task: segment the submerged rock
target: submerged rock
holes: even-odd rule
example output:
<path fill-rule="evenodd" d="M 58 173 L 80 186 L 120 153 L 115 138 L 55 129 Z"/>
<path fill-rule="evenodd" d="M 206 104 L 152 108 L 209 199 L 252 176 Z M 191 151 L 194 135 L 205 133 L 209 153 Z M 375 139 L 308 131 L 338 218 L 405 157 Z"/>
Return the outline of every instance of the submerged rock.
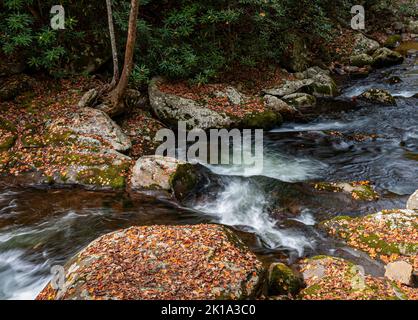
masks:
<path fill-rule="evenodd" d="M 374 300 L 413 299 L 413 295 L 409 296 L 409 292 L 398 286 L 385 278 L 378 278 L 364 274 L 363 269 L 349 261 L 339 258 L 328 256 L 317 256 L 302 261 L 301 267 L 307 287 L 300 293 L 299 298 L 306 300 Z"/>
<path fill-rule="evenodd" d="M 37 300 L 99 300 L 114 299 L 129 300 L 176 299 L 183 300 L 206 299 L 242 299 L 255 297 L 262 279 L 263 269 L 261 262 L 248 250 L 234 233 L 225 227 L 217 225 L 186 225 L 182 226 L 155 226 L 133 227 L 107 234 L 95 240 L 68 262 L 65 267 L 65 282 L 61 290 L 54 290 L 50 284 L 38 295 Z"/>
<path fill-rule="evenodd" d="M 408 200 L 406 208 L 410 210 L 418 210 L 418 190 L 413 194 L 412 194 Z"/>
<path fill-rule="evenodd" d="M 315 183 L 314 186 L 315 189 L 321 191 L 335 192 L 335 193 L 339 192 L 346 193 L 350 194 L 353 199 L 363 201 L 375 201 L 379 199 L 379 196 L 371 184 L 367 181 L 363 181 L 359 182 L 325 182 Z"/>
<path fill-rule="evenodd" d="M 382 67 L 386 67 L 402 63 L 404 59 L 402 55 L 399 53 L 391 50 L 387 48 L 381 48 L 377 50 L 376 50 L 374 54 L 373 55 L 373 66 L 378 68 Z"/>
<path fill-rule="evenodd" d="M 303 280 L 300 276 L 296 275 L 294 271 L 284 264 L 282 263 L 274 263 L 269 266 L 268 291 L 270 296 L 285 295 L 296 295 L 303 287 Z"/>
<path fill-rule="evenodd" d="M 170 192 L 173 192 L 177 199 L 181 200 L 191 191 L 194 189 L 199 181 L 199 176 L 197 170 L 192 164 L 178 160 L 174 158 L 160 156 L 154 155 L 156 156 L 145 156 L 138 159 L 132 170 L 132 175 L 130 185 L 131 190 L 158 190 Z"/>
<path fill-rule="evenodd" d="M 371 104 L 392 105 L 396 105 L 396 101 L 394 97 L 387 91 L 382 89 L 369 89 L 356 98 L 357 99 Z"/>

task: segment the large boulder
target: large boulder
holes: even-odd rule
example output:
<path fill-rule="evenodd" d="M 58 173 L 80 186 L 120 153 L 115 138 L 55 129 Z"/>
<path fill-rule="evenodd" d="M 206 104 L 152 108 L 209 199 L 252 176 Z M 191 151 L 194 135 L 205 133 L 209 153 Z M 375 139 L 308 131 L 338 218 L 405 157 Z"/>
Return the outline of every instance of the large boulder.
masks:
<path fill-rule="evenodd" d="M 418 190 L 413 194 L 412 194 L 408 200 L 407 205 L 407 209 L 412 210 L 418 210 Z"/>
<path fill-rule="evenodd" d="M 110 145 L 115 151 L 127 151 L 132 147 L 130 139 L 125 135 L 117 124 L 104 112 L 93 108 L 85 107 L 87 108 L 81 108 L 76 112 L 75 112 L 68 117 L 59 118 L 54 120 L 49 126 L 49 130 L 53 132 L 67 130 L 78 134 L 94 136 L 98 137 Z"/>
<path fill-rule="evenodd" d="M 357 100 L 363 101 L 369 104 L 390 105 L 396 105 L 396 101 L 394 97 L 387 91 L 382 89 L 369 89 L 356 98 L 359 99 Z"/>
<path fill-rule="evenodd" d="M 164 81 L 158 78 L 157 78 L 151 81 L 149 87 L 149 96 L 151 107 L 159 119 L 167 125 L 177 126 L 179 120 L 187 123 L 186 124 L 189 129 L 196 128 L 204 129 L 215 128 L 224 128 L 229 126 L 232 121 L 226 114 L 222 114 L 208 108 L 203 104 L 194 100 L 185 98 L 177 95 L 164 92 L 159 89 L 159 85 Z"/>
<path fill-rule="evenodd" d="M 373 66 L 378 68 L 382 67 L 386 67 L 402 63 L 404 59 L 402 55 L 399 53 L 395 51 L 391 50 L 387 48 L 381 48 L 377 50 L 376 50 L 373 55 Z"/>
<path fill-rule="evenodd" d="M 65 267 L 65 281 L 61 290 L 54 290 L 50 284 L 38 295 L 37 300 L 104 300 L 109 299 L 132 300 L 157 300 L 231 299 L 255 298 L 262 279 L 263 268 L 261 262 L 247 249 L 236 235 L 225 227 L 217 225 L 184 225 L 182 226 L 153 226 L 133 227 L 107 234 L 95 240 L 68 262 Z"/>
<path fill-rule="evenodd" d="M 137 160 L 135 165 L 132 170 L 130 185 L 131 190 L 153 190 L 169 192 L 173 192 L 177 199 L 181 200 L 191 191 L 196 187 L 199 181 L 199 175 L 194 165 L 173 158 L 156 155 L 152 156 L 144 156 Z"/>
<path fill-rule="evenodd" d="M 373 54 L 376 50 L 380 48 L 380 44 L 376 41 L 368 38 L 364 35 L 361 33 L 359 33 L 355 35 L 354 42 L 353 54 L 357 55 L 358 54 L 364 54 L 362 53 L 369 54 Z"/>
<path fill-rule="evenodd" d="M 302 290 L 299 297 L 304 300 L 394 300 L 413 299 L 414 294 L 409 295 L 411 292 L 404 288 L 400 288 L 395 284 L 387 279 L 374 277 L 365 274 L 362 268 L 344 259 L 328 256 L 316 256 L 302 261 L 301 268 L 307 288 Z"/>
<path fill-rule="evenodd" d="M 291 119 L 297 114 L 297 110 L 296 109 L 277 97 L 272 95 L 265 95 L 264 98 L 264 102 L 267 108 L 271 109 L 272 110 L 281 115 L 285 119 Z"/>

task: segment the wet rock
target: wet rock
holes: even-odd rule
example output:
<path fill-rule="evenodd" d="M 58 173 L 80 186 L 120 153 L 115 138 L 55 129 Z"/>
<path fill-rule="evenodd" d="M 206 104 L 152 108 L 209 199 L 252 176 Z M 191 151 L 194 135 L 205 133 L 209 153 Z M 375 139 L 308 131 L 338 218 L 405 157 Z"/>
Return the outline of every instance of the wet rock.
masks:
<path fill-rule="evenodd" d="M 179 120 L 186 122 L 188 129 L 198 128 L 202 129 L 217 128 L 224 128 L 229 126 L 232 122 L 230 118 L 225 114 L 221 114 L 206 107 L 205 105 L 191 99 L 187 99 L 173 94 L 169 94 L 161 91 L 157 86 L 164 80 L 157 78 L 152 80 L 149 86 L 149 96 L 151 107 L 161 121 L 168 125 L 177 126 Z"/>
<path fill-rule="evenodd" d="M 385 267 L 386 271 L 385 272 L 385 276 L 389 279 L 409 286 L 413 284 L 413 267 L 408 263 L 404 261 L 396 261 L 390 263 Z"/>
<path fill-rule="evenodd" d="M 354 43 L 353 53 L 357 55 L 358 54 L 373 54 L 376 50 L 380 48 L 380 44 L 376 41 L 368 38 L 364 35 L 360 33 L 355 36 Z"/>
<path fill-rule="evenodd" d="M 412 194 L 408 200 L 407 205 L 407 209 L 412 210 L 418 210 L 418 190 L 413 194 Z"/>
<path fill-rule="evenodd" d="M 272 263 L 269 268 L 269 277 L 268 281 L 269 285 L 269 295 L 273 296 L 288 295 L 296 295 L 301 290 L 303 286 L 303 282 L 302 278 L 294 273 L 295 272 L 283 263 Z"/>
<path fill-rule="evenodd" d="M 370 183 L 366 181 L 360 182 L 325 182 L 315 183 L 314 186 L 315 189 L 321 191 L 325 191 L 337 193 L 338 192 L 346 193 L 350 194 L 353 199 L 363 201 L 375 201 L 379 199 L 379 196 Z"/>
<path fill-rule="evenodd" d="M 368 90 L 357 97 L 357 100 L 363 101 L 370 104 L 391 105 L 396 105 L 396 101 L 394 97 L 387 91 L 382 89 L 370 89 Z"/>
<path fill-rule="evenodd" d="M 145 156 L 138 159 L 132 170 L 132 175 L 130 185 L 131 190 L 159 190 L 169 192 L 173 192 L 177 199 L 181 200 L 186 197 L 188 193 L 196 187 L 199 181 L 199 175 L 196 169 L 192 164 L 172 158 L 155 155 L 156 156 Z"/>
<path fill-rule="evenodd" d="M 290 105 L 296 108 L 297 109 L 314 107 L 316 104 L 316 98 L 313 96 L 309 94 L 303 93 L 293 93 L 295 94 L 288 95 L 283 97 L 283 100 Z"/>
<path fill-rule="evenodd" d="M 391 50 L 387 48 L 381 48 L 377 50 L 376 50 L 372 57 L 373 57 L 373 66 L 378 68 L 391 66 L 394 65 L 402 63 L 404 59 L 402 55 L 399 53 Z"/>
<path fill-rule="evenodd" d="M 126 151 L 130 149 L 132 145 L 130 140 L 122 131 L 118 125 L 104 112 L 96 109 L 85 107 L 74 113 L 69 117 L 55 119 L 49 126 L 49 130 L 53 132 L 67 130 L 79 134 L 96 136 L 108 143 L 115 151 Z"/>
<path fill-rule="evenodd" d="M 393 76 L 386 80 L 387 83 L 392 84 L 396 84 L 402 82 L 401 78 L 397 76 Z"/>
<path fill-rule="evenodd" d="M 362 54 L 354 55 L 350 57 L 350 64 L 353 66 L 358 67 L 360 68 L 368 65 L 372 65 L 373 61 L 373 58 L 369 55 L 364 53 Z"/>
<path fill-rule="evenodd" d="M 133 227 L 104 235 L 91 243 L 68 262 L 65 267 L 65 282 L 61 290 L 54 290 L 49 283 L 36 298 L 40 300 L 105 300 L 109 299 L 132 300 L 157 300 L 231 299 L 255 298 L 262 280 L 263 268 L 261 262 L 248 250 L 234 233 L 225 227 L 217 225 L 184 225 L 182 226 L 155 226 Z"/>
<path fill-rule="evenodd" d="M 26 75 L 22 74 L 18 74 L 10 77 L 6 79 L 0 80 L 0 101 L 6 101 L 11 100 L 23 93 L 29 90 L 33 87 L 33 79 Z"/>
<path fill-rule="evenodd" d="M 385 210 L 378 213 L 356 218 L 341 216 L 321 223 L 320 227 L 324 228 L 328 233 L 345 241 L 348 245 L 367 253 L 373 258 L 379 258 L 386 263 L 396 261 L 400 259 L 405 261 L 418 268 L 418 212 L 410 210 Z"/>
<path fill-rule="evenodd" d="M 365 274 L 362 268 L 347 260 L 329 256 L 318 256 L 301 261 L 301 267 L 307 287 L 301 291 L 299 298 L 306 300 L 380 300 L 407 299 L 409 298 L 406 292 L 385 278 L 377 278 Z"/>

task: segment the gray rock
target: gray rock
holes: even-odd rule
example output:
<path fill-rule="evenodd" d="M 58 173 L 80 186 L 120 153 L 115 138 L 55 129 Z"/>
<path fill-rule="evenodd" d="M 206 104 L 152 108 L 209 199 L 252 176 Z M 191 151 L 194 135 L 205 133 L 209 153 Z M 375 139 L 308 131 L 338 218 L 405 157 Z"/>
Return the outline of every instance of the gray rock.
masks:
<path fill-rule="evenodd" d="M 296 114 L 297 110 L 282 100 L 274 96 L 270 95 L 266 95 L 265 97 L 264 95 L 264 102 L 267 108 L 268 108 L 276 112 L 281 114 L 284 118 L 290 118 Z"/>
<path fill-rule="evenodd" d="M 303 93 L 293 93 L 295 94 L 288 95 L 283 97 L 283 100 L 289 104 L 297 109 L 301 108 L 305 108 L 312 107 L 316 105 L 316 98 L 313 96 L 309 94 Z"/>
<path fill-rule="evenodd" d="M 396 261 L 386 265 L 385 277 L 386 277 L 391 280 L 399 282 L 406 285 L 412 285 L 413 283 L 413 267 L 408 263 L 404 261 Z"/>
<path fill-rule="evenodd" d="M 354 55 L 366 53 L 364 54 L 371 54 L 375 52 L 376 50 L 380 48 L 380 44 L 376 41 L 368 38 L 364 35 L 360 33 L 355 36 L 354 43 L 353 53 Z"/>
<path fill-rule="evenodd" d="M 130 139 L 125 135 L 117 124 L 104 112 L 93 108 L 86 107 L 81 109 L 72 115 L 70 120 L 66 119 L 55 119 L 49 126 L 49 130 L 56 131 L 68 130 L 78 134 L 98 136 L 110 145 L 115 151 L 127 151 L 132 147 Z"/>
<path fill-rule="evenodd" d="M 177 199 L 181 200 L 191 191 L 195 188 L 199 180 L 199 176 L 195 168 L 192 164 L 172 158 L 156 155 L 152 156 L 144 156 L 138 159 L 132 170 L 132 175 L 130 185 L 131 190 L 148 190 L 173 192 Z"/>
<path fill-rule="evenodd" d="M 407 27 L 407 31 L 410 33 L 414 34 L 418 34 L 418 20 L 411 20 L 408 25 Z"/>
<path fill-rule="evenodd" d="M 215 92 L 215 96 L 220 97 L 226 97 L 231 103 L 235 105 L 239 105 L 244 102 L 244 96 L 235 88 L 231 86 L 227 86 L 223 91 L 219 91 Z"/>
<path fill-rule="evenodd" d="M 184 121 L 189 129 L 198 128 L 202 129 L 219 128 L 224 128 L 229 126 L 232 121 L 227 115 L 218 113 L 193 100 L 162 92 L 158 87 L 158 84 L 161 83 L 162 79 L 156 78 L 151 81 L 149 88 L 149 96 L 151 108 L 162 122 L 168 125 L 177 126 L 178 121 Z"/>
<path fill-rule="evenodd" d="M 418 190 L 413 194 L 412 194 L 408 200 L 407 205 L 407 209 L 412 210 L 418 210 Z"/>
<path fill-rule="evenodd" d="M 314 79 L 301 79 L 303 80 L 287 81 L 283 84 L 277 87 L 265 90 L 263 90 L 264 93 L 268 95 L 274 95 L 272 96 L 282 97 L 298 92 L 304 88 L 308 87 L 314 83 Z"/>
<path fill-rule="evenodd" d="M 93 107 L 95 104 L 98 97 L 98 93 L 97 89 L 91 89 L 85 93 L 80 100 L 78 104 L 79 109 L 80 108 L 89 107 Z"/>

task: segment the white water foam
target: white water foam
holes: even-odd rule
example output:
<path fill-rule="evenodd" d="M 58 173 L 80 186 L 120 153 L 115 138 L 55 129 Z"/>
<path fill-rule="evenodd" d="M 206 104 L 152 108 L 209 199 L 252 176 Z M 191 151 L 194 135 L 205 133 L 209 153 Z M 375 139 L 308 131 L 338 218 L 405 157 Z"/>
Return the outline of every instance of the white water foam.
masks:
<path fill-rule="evenodd" d="M 194 208 L 214 217 L 222 224 L 233 226 L 245 226 L 250 228 L 260 237 L 267 247 L 273 249 L 280 248 L 284 248 L 296 251 L 300 257 L 306 248 L 313 248 L 312 243 L 303 235 L 299 234 L 295 231 L 287 230 L 282 230 L 277 227 L 275 222 L 269 215 L 265 208 L 267 204 L 267 200 L 262 191 L 256 188 L 256 186 L 248 181 L 244 181 L 231 180 L 224 190 L 220 192 L 216 200 L 209 203 L 199 204 Z"/>

